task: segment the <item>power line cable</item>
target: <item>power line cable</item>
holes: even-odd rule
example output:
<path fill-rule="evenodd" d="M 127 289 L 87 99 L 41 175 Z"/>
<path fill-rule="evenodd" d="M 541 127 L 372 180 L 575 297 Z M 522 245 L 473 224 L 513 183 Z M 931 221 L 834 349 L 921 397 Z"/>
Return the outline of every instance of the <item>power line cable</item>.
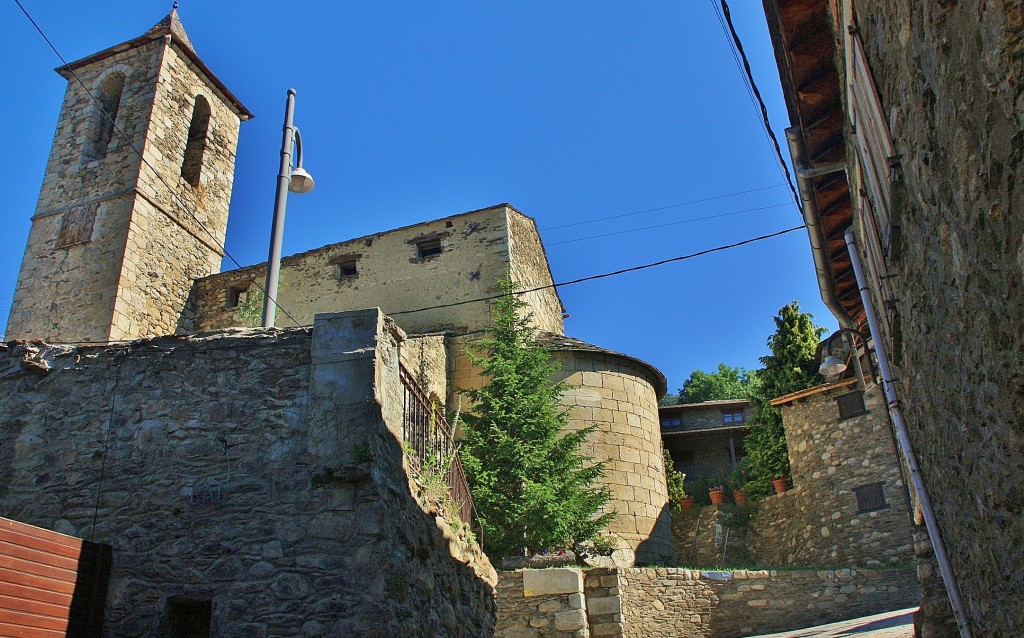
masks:
<path fill-rule="evenodd" d="M 759 122 L 772 146 L 778 161 L 778 165 L 788 185 L 797 207 L 800 208 L 800 198 L 797 192 L 777 138 L 772 130 L 766 105 L 754 79 L 751 68 L 740 38 L 735 28 L 729 7 L 726 0 L 721 0 L 721 11 L 714 0 L 710 0 L 721 25 L 741 78 L 759 118 Z"/>
<path fill-rule="evenodd" d="M 656 267 L 738 247 L 776 237 L 799 230 L 804 229 L 804 225 L 794 227 L 725 245 L 638 266 L 631 267 L 610 272 L 542 286 L 520 291 L 516 291 L 512 294 L 521 295 L 548 289 L 559 288 L 581 283 L 615 276 Z M 489 301 L 500 298 L 501 294 L 426 307 L 411 310 L 388 312 L 388 316 L 396 316 L 463 305 L 483 301 Z"/>
<path fill-rule="evenodd" d="M 153 167 L 117 124 L 115 118 L 103 108 L 102 104 L 70 66 L 68 62 L 25 8 L 19 0 L 13 0 L 36 30 L 61 61 L 63 65 L 72 75 L 103 115 L 112 125 L 120 137 L 127 145 L 153 173 L 182 208 L 211 239 L 213 244 L 239 269 L 243 267 L 239 261 L 234 258 L 213 232 L 208 229 L 191 209 L 188 204 L 167 182 L 158 170 Z M 252 284 L 265 296 L 269 297 L 274 305 L 298 327 L 303 327 L 275 298 L 268 296 L 263 286 L 253 280 Z M 177 221 L 166 211 L 160 206 L 156 206 L 157 210 L 173 221 Z"/>
<path fill-rule="evenodd" d="M 638 228 L 630 229 L 597 235 L 554 242 L 545 243 L 546 247 L 594 239 L 620 235 L 654 229 L 725 217 L 735 215 L 781 207 L 787 207 L 791 206 L 791 202 L 752 208 L 678 221 Z"/>
<path fill-rule="evenodd" d="M 783 187 L 784 183 L 775 185 L 730 193 L 674 204 L 641 210 L 571 223 L 545 227 L 540 229 L 543 231 L 552 230 L 588 224 L 646 213 L 653 212 L 726 198 L 738 195 L 745 194 Z"/>
<path fill-rule="evenodd" d="M 650 263 L 609 272 L 514 292 L 513 294 L 521 295 L 548 289 L 564 287 L 590 281 L 612 277 L 628 273 L 657 267 L 671 263 L 683 261 L 769 239 L 804 229 L 804 224 L 795 227 L 688 254 Z M 386 312 L 388 316 L 396 316 L 465 305 L 478 302 L 498 299 L 502 295 L 491 295 L 483 297 L 408 310 Z M 132 341 L 113 341 L 104 343 L 94 342 L 67 342 L 53 343 L 49 345 L 112 347 L 128 347 L 140 340 Z M 222 346 L 206 348 L 187 348 L 187 352 L 202 352 L 230 348 L 259 347 L 267 344 L 261 342 L 234 346 Z M 147 354 L 143 351 L 136 351 L 137 354 Z"/>

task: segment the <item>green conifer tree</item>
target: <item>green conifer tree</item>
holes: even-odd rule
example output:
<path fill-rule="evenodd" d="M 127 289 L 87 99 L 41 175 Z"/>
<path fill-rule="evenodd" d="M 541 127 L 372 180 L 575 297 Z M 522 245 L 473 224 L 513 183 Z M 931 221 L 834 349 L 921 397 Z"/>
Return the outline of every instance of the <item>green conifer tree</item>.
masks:
<path fill-rule="evenodd" d="M 799 303 L 795 301 L 781 308 L 775 319 L 776 331 L 766 342 L 772 354 L 759 358 L 764 367 L 756 372 L 758 382 L 751 397 L 754 410 L 750 432 L 743 442 L 750 458 L 752 479 L 746 491 L 753 494 L 770 494 L 770 479 L 790 474 L 788 450 L 780 409 L 770 406 L 769 401 L 777 397 L 814 386 L 822 381 L 817 372 L 816 348 L 825 329 L 816 325 L 811 314 L 800 311 Z"/>
<path fill-rule="evenodd" d="M 608 489 L 593 486 L 603 472 L 603 466 L 580 454 L 580 447 L 594 426 L 573 431 L 567 428 L 567 412 L 558 399 L 568 388 L 565 382 L 552 383 L 552 377 L 560 368 L 545 348 L 537 343 L 531 315 L 520 312 L 526 305 L 515 293 L 518 286 L 507 278 L 498 282 L 502 295 L 496 302 L 488 338 L 479 342 L 469 356 L 489 381 L 484 387 L 468 392 L 474 407 L 462 416 L 465 427 L 460 453 L 475 505 L 482 523 L 484 551 L 493 559 L 519 554 L 524 550 L 568 549 L 578 542 L 594 539 L 614 515 L 600 512 L 610 497 Z"/>

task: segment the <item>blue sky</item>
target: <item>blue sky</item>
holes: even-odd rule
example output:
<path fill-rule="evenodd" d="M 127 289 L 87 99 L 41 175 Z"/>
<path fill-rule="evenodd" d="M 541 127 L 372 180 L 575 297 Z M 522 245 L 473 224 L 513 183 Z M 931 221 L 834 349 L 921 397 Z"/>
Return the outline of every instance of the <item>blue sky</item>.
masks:
<path fill-rule="evenodd" d="M 257 117 L 242 125 L 226 248 L 243 266 L 266 260 L 285 93 L 290 86 L 297 90 L 296 122 L 302 129 L 307 167 L 318 182 L 312 194 L 289 198 L 284 254 L 507 201 L 538 221 L 556 281 L 564 281 L 678 256 L 799 225 L 801 220 L 744 86 L 710 0 L 633 2 L 346 2 L 286 3 L 257 0 L 182 1 L 178 12 L 200 57 Z M 774 328 L 772 315 L 793 299 L 830 329 L 836 326 L 820 300 L 804 230 L 756 244 L 622 276 L 562 288 L 568 335 L 647 360 L 664 371 L 674 392 L 693 368 L 711 370 L 721 361 L 754 369 Z M 6 318 L 65 85 L 52 69 L 61 63 L 12 2 L 0 3 L 0 68 L 8 90 L 0 108 L 7 147 L 0 164 L 11 185 L 5 191 L 8 250 L 0 254 L 0 325 Z M 67 60 L 74 60 L 140 35 L 170 11 L 170 1 L 21 0 Z M 733 15 L 779 138 L 787 121 L 760 1 L 733 0 Z"/>

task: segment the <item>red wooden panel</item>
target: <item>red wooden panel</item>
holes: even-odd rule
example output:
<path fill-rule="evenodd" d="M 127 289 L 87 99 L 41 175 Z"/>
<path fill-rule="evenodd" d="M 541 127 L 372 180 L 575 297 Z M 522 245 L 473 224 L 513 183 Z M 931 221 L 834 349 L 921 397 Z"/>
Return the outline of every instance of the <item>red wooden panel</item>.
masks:
<path fill-rule="evenodd" d="M 56 618 L 23 612 L 0 609 L 0 623 L 5 623 L 27 627 L 65 631 L 68 624 L 67 618 Z"/>
<path fill-rule="evenodd" d="M 15 638 L 65 638 L 65 630 L 59 630 L 45 629 L 12 624 L 0 620 L 0 636 Z"/>
<path fill-rule="evenodd" d="M 80 549 L 82 545 L 82 540 L 77 538 L 5 518 L 0 517 L 0 529 L 15 532 L 19 534 L 65 545 L 76 549 Z"/>
<path fill-rule="evenodd" d="M 64 578 L 57 579 L 44 576 L 34 575 L 8 569 L 0 566 L 0 582 L 12 585 L 19 585 L 54 592 L 65 593 L 69 595 L 73 594 L 75 587 L 75 580 Z M 4 561 L 4 557 L 0 556 L 0 563 Z"/>
<path fill-rule="evenodd" d="M 77 558 L 70 558 L 53 554 L 41 549 L 37 549 L 33 547 L 20 545 L 0 540 L 0 554 L 23 560 L 76 572 L 78 567 L 78 562 Z"/>
<path fill-rule="evenodd" d="M 0 541 L 32 548 L 72 559 L 78 559 L 81 552 L 81 543 L 73 546 L 62 542 L 58 539 L 45 539 L 29 535 L 16 530 L 0 525 Z"/>
<path fill-rule="evenodd" d="M 0 595 L 0 615 L 2 615 L 7 611 L 15 611 L 29 613 L 36 615 L 64 619 L 67 617 L 70 605 L 63 605 L 53 604 L 36 600 Z"/>
<path fill-rule="evenodd" d="M 10 596 L 35 600 L 55 604 L 70 606 L 72 599 L 72 592 L 55 591 L 49 588 L 40 588 L 36 586 L 29 586 L 20 579 L 18 583 L 4 582 L 0 577 L 0 596 Z M 54 581 L 56 584 L 60 581 Z"/>

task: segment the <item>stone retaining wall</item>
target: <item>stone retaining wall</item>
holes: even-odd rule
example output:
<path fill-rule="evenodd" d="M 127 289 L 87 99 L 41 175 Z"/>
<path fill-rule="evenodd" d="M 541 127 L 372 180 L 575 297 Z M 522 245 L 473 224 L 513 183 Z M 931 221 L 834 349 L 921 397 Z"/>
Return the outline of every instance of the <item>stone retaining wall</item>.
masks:
<path fill-rule="evenodd" d="M 702 571 L 678 568 L 602 568 L 587 570 L 582 578 L 584 599 L 577 598 L 576 577 L 560 576 L 558 572 L 579 573 L 575 569 L 529 570 L 501 574 L 498 592 L 498 638 L 535 638 L 568 635 L 553 631 L 554 614 L 585 607 L 591 636 L 610 638 L 737 638 L 741 636 L 799 629 L 818 624 L 916 606 L 920 596 L 913 569 L 858 570 L 854 569 L 777 571 L 771 570 Z M 523 594 L 527 582 L 541 579 L 569 584 L 560 588 L 534 589 L 531 597 Z M 588 633 L 567 634 L 585 637 Z"/>
<path fill-rule="evenodd" d="M 590 634 L 587 621 L 583 574 L 580 569 L 566 568 L 504 572 L 499 575 L 497 591 L 498 611 L 494 638 L 587 638 Z"/>
<path fill-rule="evenodd" d="M 165 635 L 174 602 L 191 601 L 210 609 L 211 635 L 244 638 L 275 636 L 487 636 L 494 625 L 493 587 L 497 578 L 483 554 L 464 540 L 408 478 L 401 445 L 402 389 L 397 372 L 400 332 L 377 310 L 319 316 L 311 334 L 305 330 L 240 331 L 189 338 L 162 338 L 121 347 L 69 349 L 14 342 L 0 348 L 0 511 L 23 522 L 113 545 L 113 560 L 104 635 L 129 636 Z"/>

